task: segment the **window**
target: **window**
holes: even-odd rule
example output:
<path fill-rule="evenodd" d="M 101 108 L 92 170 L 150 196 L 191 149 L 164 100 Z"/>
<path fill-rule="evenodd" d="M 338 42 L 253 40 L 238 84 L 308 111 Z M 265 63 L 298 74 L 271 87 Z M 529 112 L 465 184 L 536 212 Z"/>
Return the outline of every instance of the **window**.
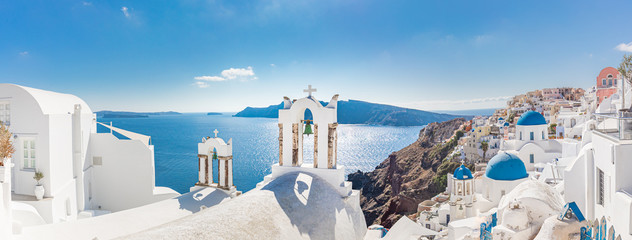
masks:
<path fill-rule="evenodd" d="M 534 132 L 530 132 L 530 140 L 533 141 L 534 139 Z"/>
<path fill-rule="evenodd" d="M 611 87 L 612 83 L 612 79 L 609 79 L 608 82 L 608 83 Z"/>
<path fill-rule="evenodd" d="M 522 132 L 520 132 L 520 140 L 522 140 Z"/>
<path fill-rule="evenodd" d="M 605 86 L 606 84 L 606 79 L 602 79 L 602 85 Z"/>
<path fill-rule="evenodd" d="M 617 79 L 614 79 L 614 84 L 616 87 L 617 83 Z"/>
<path fill-rule="evenodd" d="M 604 174 L 602 170 L 600 169 L 596 169 L 598 170 L 597 187 L 598 188 L 597 195 L 597 202 L 598 204 L 603 206 L 604 204 Z"/>
<path fill-rule="evenodd" d="M 530 154 L 530 163 L 534 163 L 534 154 Z"/>
<path fill-rule="evenodd" d="M 542 131 L 542 140 L 546 139 L 545 138 L 545 133 L 546 132 Z"/>
<path fill-rule="evenodd" d="M 10 104 L 7 102 L 0 102 L 0 122 L 1 122 L 8 126 L 10 125 Z"/>
<path fill-rule="evenodd" d="M 95 166 L 101 166 L 102 164 L 102 157 L 98 156 L 93 156 L 93 160 L 92 165 Z"/>
<path fill-rule="evenodd" d="M 23 168 L 26 169 L 32 169 L 36 168 L 36 150 L 35 139 L 31 138 L 27 138 L 23 140 Z"/>

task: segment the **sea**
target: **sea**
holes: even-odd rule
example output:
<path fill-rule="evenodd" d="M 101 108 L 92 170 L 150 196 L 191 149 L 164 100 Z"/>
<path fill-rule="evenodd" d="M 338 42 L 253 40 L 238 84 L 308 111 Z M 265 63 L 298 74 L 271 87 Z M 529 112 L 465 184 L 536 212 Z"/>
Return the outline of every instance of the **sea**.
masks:
<path fill-rule="evenodd" d="M 271 172 L 271 165 L 278 162 L 278 120 L 269 118 L 250 118 L 232 117 L 231 113 L 220 115 L 208 115 L 204 113 L 186 113 L 179 115 L 151 115 L 147 118 L 98 118 L 97 121 L 130 131 L 151 136 L 151 141 L 154 146 L 156 186 L 165 186 L 182 193 L 188 192 L 190 187 L 197 183 L 198 173 L 197 144 L 206 136 L 213 137 L 215 128 L 219 131 L 218 136 L 226 141 L 233 138 L 233 168 L 234 184 L 239 191 L 245 192 L 252 189 Z M 398 127 L 349 124 L 340 124 L 338 128 L 338 163 L 345 166 L 347 174 L 358 171 L 371 171 L 393 152 L 401 149 L 416 141 L 423 126 Z M 313 162 L 313 138 L 304 138 L 304 163 Z M 110 132 L 107 128 L 98 125 L 98 133 Z M 217 181 L 217 168 L 214 166 L 214 181 Z M 114 134 L 119 138 L 126 139 L 122 135 Z"/>

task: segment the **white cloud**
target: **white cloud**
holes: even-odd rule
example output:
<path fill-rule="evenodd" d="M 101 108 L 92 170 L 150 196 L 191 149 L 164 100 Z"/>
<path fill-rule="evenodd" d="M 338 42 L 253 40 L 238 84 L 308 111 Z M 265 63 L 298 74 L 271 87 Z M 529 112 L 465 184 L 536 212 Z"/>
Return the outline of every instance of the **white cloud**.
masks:
<path fill-rule="evenodd" d="M 215 82 L 221 81 L 225 81 L 228 80 L 222 77 L 216 76 L 197 76 L 199 77 L 194 77 L 195 80 L 199 80 Z"/>
<path fill-rule="evenodd" d="M 131 16 L 131 15 L 128 8 L 124 6 L 121 9 L 121 10 L 126 18 L 130 18 Z"/>
<path fill-rule="evenodd" d="M 276 65 L 272 63 L 272 64 L 269 65 L 272 67 L 276 67 Z"/>
<path fill-rule="evenodd" d="M 29 52 L 27 51 L 22 51 L 24 52 L 19 52 L 19 55 L 22 56 L 28 56 L 29 54 Z"/>
<path fill-rule="evenodd" d="M 84 6 L 92 6 L 92 3 L 91 2 L 83 1 L 82 4 Z"/>
<path fill-rule="evenodd" d="M 619 44 L 614 48 L 620 51 L 627 52 L 632 52 L 632 42 L 631 42 L 627 44 L 623 43 Z"/>
<path fill-rule="evenodd" d="M 197 81 L 193 84 L 200 88 L 205 88 L 209 87 L 209 84 L 206 82 L 201 81 Z"/>
<path fill-rule="evenodd" d="M 256 80 L 258 79 L 255 74 L 251 66 L 245 68 L 230 68 L 222 71 L 220 76 L 200 76 L 194 77 L 194 80 L 199 80 L 195 82 L 195 86 L 196 85 L 201 88 L 205 88 L 209 86 L 207 82 L 216 82 L 234 80 L 243 81 Z"/>
<path fill-rule="evenodd" d="M 221 71 L 221 75 L 228 80 L 238 79 L 239 80 L 243 81 L 252 80 L 256 80 L 257 78 L 254 73 L 253 69 L 250 66 L 246 68 L 231 68 Z"/>

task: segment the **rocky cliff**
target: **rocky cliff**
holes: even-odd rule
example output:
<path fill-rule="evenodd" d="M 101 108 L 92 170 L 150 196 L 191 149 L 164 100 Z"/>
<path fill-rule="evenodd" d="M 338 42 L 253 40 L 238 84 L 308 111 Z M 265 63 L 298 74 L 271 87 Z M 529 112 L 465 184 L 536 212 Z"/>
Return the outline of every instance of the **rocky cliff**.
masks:
<path fill-rule="evenodd" d="M 412 144 L 392 154 L 371 172 L 364 173 L 359 171 L 348 176 L 349 181 L 352 181 L 354 189 L 362 189 L 361 205 L 368 225 L 375 224 L 380 224 L 386 227 L 392 226 L 401 216 L 416 213 L 417 205 L 422 201 L 430 198 L 445 189 L 446 179 L 445 175 L 460 166 L 459 161 L 450 161 L 447 157 L 457 144 L 458 140 L 463 134 L 459 131 L 466 120 L 462 118 L 458 118 L 439 123 L 432 123 L 421 130 L 418 140 Z"/>

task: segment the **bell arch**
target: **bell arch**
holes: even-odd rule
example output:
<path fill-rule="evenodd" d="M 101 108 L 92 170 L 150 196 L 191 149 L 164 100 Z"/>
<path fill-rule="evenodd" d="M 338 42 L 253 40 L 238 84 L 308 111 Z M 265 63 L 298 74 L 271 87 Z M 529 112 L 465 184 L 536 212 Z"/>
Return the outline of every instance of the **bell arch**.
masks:
<path fill-rule="evenodd" d="M 279 166 L 292 166 L 297 167 L 303 165 L 303 145 L 305 137 L 309 137 L 314 139 L 314 148 L 313 155 L 314 157 L 313 168 L 337 168 L 336 158 L 337 136 L 336 132 L 337 128 L 337 95 L 335 95 L 327 106 L 323 106 L 320 102 L 313 97 L 311 94 L 307 97 L 292 101 L 288 98 L 284 96 L 284 108 L 279 110 Z M 303 135 L 305 127 L 308 122 L 314 135 Z M 306 118 L 305 114 L 308 110 L 312 116 L 311 122 Z M 312 92 L 316 90 L 310 88 Z"/>
<path fill-rule="evenodd" d="M 203 138 L 201 143 L 198 143 L 199 175 L 199 181 L 195 185 L 210 186 L 214 186 L 226 189 L 231 189 L 233 185 L 232 176 L 232 139 L 230 139 L 227 144 L 223 139 L 217 137 L 218 130 L 214 130 L 215 136 L 214 138 L 209 137 Z M 216 170 L 217 182 L 214 181 L 214 169 L 213 164 L 217 165 Z"/>

